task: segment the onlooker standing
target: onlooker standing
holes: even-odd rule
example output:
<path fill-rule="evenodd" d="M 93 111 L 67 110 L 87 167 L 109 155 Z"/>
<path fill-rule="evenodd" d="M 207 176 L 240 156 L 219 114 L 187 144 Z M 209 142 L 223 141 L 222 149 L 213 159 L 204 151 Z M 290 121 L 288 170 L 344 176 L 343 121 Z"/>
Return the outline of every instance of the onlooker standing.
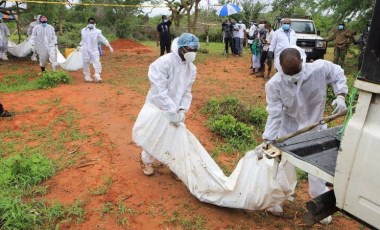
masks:
<path fill-rule="evenodd" d="M 40 24 L 36 26 L 33 30 L 32 35 L 30 40 L 32 44 L 32 51 L 37 53 L 39 57 L 39 63 L 42 71 L 45 71 L 45 67 L 48 59 L 52 65 L 52 70 L 54 71 L 58 68 L 57 55 L 57 38 L 55 32 L 54 27 L 48 24 L 48 20 L 46 16 L 40 16 Z"/>
<path fill-rule="evenodd" d="M 239 29 L 240 45 L 240 55 L 244 54 L 243 53 L 243 47 L 244 41 L 246 30 L 246 25 L 244 24 L 243 23 L 241 19 L 238 21 Z"/>
<path fill-rule="evenodd" d="M 277 70 L 279 70 L 281 67 L 279 63 L 279 58 L 281 51 L 291 46 L 296 45 L 297 37 L 296 39 L 296 34 L 294 30 L 290 28 L 291 26 L 291 22 L 289 18 L 284 18 L 282 24 L 282 28 L 277 29 L 273 34 L 268 53 L 268 58 L 273 59 L 274 57 L 274 63 Z"/>
<path fill-rule="evenodd" d="M 346 27 L 344 22 L 340 22 L 338 26 L 338 30 L 335 30 L 333 34 L 329 37 L 324 40 L 329 41 L 335 40 L 334 58 L 333 62 L 339 65 L 343 68 L 344 63 L 348 48 L 350 44 L 350 43 L 355 42 L 355 40 L 352 31 L 347 28 Z"/>
<path fill-rule="evenodd" d="M 257 35 L 257 30 L 254 35 L 255 37 L 255 38 L 251 47 L 252 55 L 252 60 L 253 74 L 257 74 L 255 75 L 258 76 L 261 65 L 260 63 L 262 51 L 262 45 L 261 40 L 259 35 Z"/>
<path fill-rule="evenodd" d="M 363 32 L 360 37 L 355 43 L 355 44 L 360 46 L 360 52 L 358 60 L 358 69 L 360 72 L 361 66 L 363 61 L 366 48 L 367 42 L 368 42 L 368 38 L 370 29 L 370 25 L 367 25 L 367 27 Z"/>
<path fill-rule="evenodd" d="M 95 70 L 94 78 L 96 82 L 100 82 L 102 80 L 100 75 L 102 71 L 102 67 L 100 61 L 100 55 L 98 47 L 98 42 L 100 41 L 110 49 L 110 52 L 114 52 L 114 51 L 109 42 L 102 34 L 101 30 L 97 29 L 95 23 L 96 25 L 96 20 L 93 18 L 89 18 L 87 22 L 89 22 L 87 26 L 81 30 L 81 37 L 82 35 L 81 41 L 79 45 L 82 47 L 83 69 L 84 76 L 86 82 L 91 82 L 93 81 L 91 77 L 90 68 L 90 63 L 92 63 Z"/>
<path fill-rule="evenodd" d="M 268 58 L 269 46 L 270 46 L 274 31 L 273 33 L 273 31 L 270 23 L 266 23 L 265 25 L 266 35 L 266 43 L 265 43 L 263 48 L 263 52 L 262 56 L 266 56 L 262 62 L 264 77 L 266 79 L 270 79 L 271 75 L 272 65 L 272 59 L 270 58 Z M 265 73 L 265 62 L 266 60 L 267 68 L 268 70 L 266 76 Z"/>
<path fill-rule="evenodd" d="M 29 25 L 27 32 L 28 38 L 30 41 L 30 37 L 31 38 L 34 27 L 35 27 L 40 24 L 39 20 L 41 16 L 42 15 L 37 15 L 34 19 Z M 31 59 L 33 61 L 37 61 L 37 52 L 31 52 L 33 53 Z"/>
<path fill-rule="evenodd" d="M 237 56 L 241 55 L 240 44 L 240 34 L 239 29 L 240 31 L 240 27 L 238 23 L 234 23 L 232 27 L 233 34 L 234 48 L 234 54 Z"/>
<path fill-rule="evenodd" d="M 231 48 L 231 52 L 233 52 L 232 41 L 233 37 L 231 29 L 231 21 L 229 18 L 228 20 L 224 20 L 226 21 L 222 23 L 222 27 L 223 35 L 224 39 L 225 47 L 224 51 L 226 52 L 227 56 L 229 56 L 229 45 Z"/>
<path fill-rule="evenodd" d="M 254 24 L 254 22 L 250 22 L 250 27 L 247 31 L 247 43 L 249 47 L 250 51 L 251 49 L 251 48 L 254 38 L 255 30 L 256 32 L 257 28 Z"/>
<path fill-rule="evenodd" d="M 157 46 L 160 46 L 160 56 L 164 55 L 166 49 L 166 53 L 170 53 L 171 43 L 171 38 L 170 27 L 172 23 L 172 21 L 173 15 L 171 15 L 170 21 L 165 14 L 162 17 L 162 21 L 161 23 L 157 25 Z"/>
<path fill-rule="evenodd" d="M 1 17 L 0 20 L 0 59 L 4 60 L 8 60 L 7 54 L 6 54 L 8 50 L 8 43 L 10 36 L 10 32 L 7 26 L 3 21 Z"/>

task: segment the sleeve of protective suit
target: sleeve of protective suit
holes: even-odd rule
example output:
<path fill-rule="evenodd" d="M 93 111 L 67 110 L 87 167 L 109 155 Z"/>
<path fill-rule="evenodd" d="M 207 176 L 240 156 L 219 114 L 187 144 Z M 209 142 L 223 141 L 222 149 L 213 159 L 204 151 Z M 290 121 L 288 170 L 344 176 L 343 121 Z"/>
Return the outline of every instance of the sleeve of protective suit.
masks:
<path fill-rule="evenodd" d="M 32 23 L 31 23 L 28 28 L 27 33 L 28 36 L 32 35 L 32 33 L 34 26 L 32 26 Z"/>
<path fill-rule="evenodd" d="M 53 26 L 51 32 L 52 30 L 52 39 L 53 37 L 54 44 L 58 44 L 57 39 L 57 37 Z"/>
<path fill-rule="evenodd" d="M 277 33 L 273 32 L 271 39 L 270 45 L 269 47 L 269 51 L 272 52 L 273 52 L 276 46 L 277 40 Z"/>
<path fill-rule="evenodd" d="M 8 27 L 7 27 L 4 23 L 5 27 L 6 36 L 10 37 L 10 31 Z"/>
<path fill-rule="evenodd" d="M 32 37 L 31 35 L 30 41 L 32 45 L 36 45 L 35 44 L 37 33 L 37 27 L 34 27 L 32 31 Z"/>
<path fill-rule="evenodd" d="M 168 67 L 163 58 L 159 58 L 149 66 L 148 76 L 151 84 L 150 95 L 151 95 L 150 100 L 154 104 L 162 110 L 170 112 L 177 112 L 177 107 L 173 100 L 168 96 L 168 87 L 167 89 L 168 81 Z"/>
<path fill-rule="evenodd" d="M 185 93 L 183 95 L 179 106 L 179 110 L 184 110 L 186 113 L 189 109 L 192 101 L 192 96 L 191 92 L 192 86 L 195 81 L 196 77 L 196 68 L 192 63 L 193 67 L 193 70 L 191 74 L 191 81 L 187 88 Z"/>
<path fill-rule="evenodd" d="M 110 47 L 110 44 L 108 40 L 103 36 L 101 32 L 100 32 L 98 36 L 98 41 L 101 41 L 105 46 Z"/>
<path fill-rule="evenodd" d="M 278 136 L 278 132 L 281 124 L 281 121 L 283 113 L 283 108 L 282 110 L 283 104 L 281 98 L 275 86 L 275 81 L 269 81 L 265 86 L 266 97 L 267 105 L 266 109 L 268 113 L 268 116 L 265 128 L 263 135 L 263 139 L 271 140 L 275 140 Z"/>
<path fill-rule="evenodd" d="M 331 84 L 334 90 L 334 95 L 342 94 L 346 95 L 348 93 L 347 80 L 344 74 L 344 70 L 338 65 L 334 64 L 331 62 L 323 60 L 317 60 L 316 62 L 320 65 L 323 70 L 325 74 L 327 83 Z"/>

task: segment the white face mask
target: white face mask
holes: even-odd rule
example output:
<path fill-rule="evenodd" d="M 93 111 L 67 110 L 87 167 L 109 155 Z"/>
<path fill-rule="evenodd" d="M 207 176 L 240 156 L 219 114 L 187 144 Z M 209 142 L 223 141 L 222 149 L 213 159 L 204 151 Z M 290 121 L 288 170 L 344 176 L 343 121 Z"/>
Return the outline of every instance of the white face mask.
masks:
<path fill-rule="evenodd" d="M 95 26 L 95 24 L 88 24 L 88 28 L 93 29 Z"/>
<path fill-rule="evenodd" d="M 184 54 L 184 57 L 187 62 L 192 63 L 194 60 L 195 62 L 196 56 L 196 52 L 188 52 Z"/>
<path fill-rule="evenodd" d="M 289 75 L 283 74 L 284 77 L 291 82 L 296 83 L 298 82 L 301 76 L 301 70 L 300 72 L 294 75 Z"/>

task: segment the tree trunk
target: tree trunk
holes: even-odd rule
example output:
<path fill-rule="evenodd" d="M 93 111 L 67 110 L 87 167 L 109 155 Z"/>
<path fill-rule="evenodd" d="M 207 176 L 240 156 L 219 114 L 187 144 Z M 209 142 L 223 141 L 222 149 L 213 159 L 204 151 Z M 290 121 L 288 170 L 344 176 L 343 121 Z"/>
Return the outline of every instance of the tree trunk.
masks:
<path fill-rule="evenodd" d="M 200 0 L 196 0 L 195 3 L 195 10 L 194 14 L 193 27 L 193 33 L 194 35 L 197 31 L 197 25 L 199 13 L 199 4 Z"/>

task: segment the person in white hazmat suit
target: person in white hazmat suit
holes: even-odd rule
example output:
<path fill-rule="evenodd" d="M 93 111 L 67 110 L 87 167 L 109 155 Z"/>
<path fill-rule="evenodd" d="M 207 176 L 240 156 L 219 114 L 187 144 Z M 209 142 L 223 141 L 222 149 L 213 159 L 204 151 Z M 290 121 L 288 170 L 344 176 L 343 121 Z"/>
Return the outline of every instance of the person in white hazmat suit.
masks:
<path fill-rule="evenodd" d="M 48 20 L 46 16 L 40 16 L 40 24 L 35 27 L 32 32 L 32 35 L 30 40 L 32 45 L 32 52 L 38 54 L 39 58 L 39 63 L 42 71 L 44 72 L 47 61 L 49 60 L 52 66 L 52 71 L 56 71 L 58 67 L 57 56 L 57 38 L 55 32 L 54 27 L 48 24 Z"/>
<path fill-rule="evenodd" d="M 279 57 L 281 68 L 265 85 L 268 117 L 263 135 L 263 139 L 267 141 L 272 141 L 278 138 L 312 124 L 320 121 L 323 117 L 325 107 L 327 91 L 327 85 L 331 84 L 337 97 L 332 104 L 335 108 L 333 114 L 346 109 L 345 96 L 348 91 L 344 71 L 340 66 L 324 60 L 318 60 L 312 63 L 305 63 L 306 55 L 302 48 L 295 46 L 283 50 Z M 313 198 L 329 190 L 324 181 L 309 174 L 309 193 Z M 282 206 L 279 204 L 268 210 L 275 214 L 282 214 Z M 332 220 L 331 215 L 320 222 L 323 224 L 329 224 Z M 316 128 L 321 129 L 326 128 L 326 125 Z"/>
<path fill-rule="evenodd" d="M 285 49 L 291 46 L 295 46 L 297 41 L 296 33 L 295 32 L 291 27 L 291 21 L 289 18 L 285 18 L 282 23 L 282 27 L 276 30 L 273 34 L 269 48 L 268 53 L 268 59 L 273 60 L 274 58 L 274 65 L 277 70 L 277 72 L 280 67 L 279 60 L 280 53 Z"/>
<path fill-rule="evenodd" d="M 102 67 L 100 61 L 100 54 L 98 49 L 98 45 L 99 41 L 101 42 L 109 48 L 111 52 L 115 52 L 114 51 L 109 42 L 102 34 L 101 30 L 96 28 L 96 20 L 93 18 L 89 18 L 87 26 L 81 30 L 81 34 L 82 38 L 78 48 L 82 47 L 83 69 L 84 76 L 86 82 L 91 82 L 93 81 L 91 77 L 90 68 L 90 63 L 92 63 L 95 70 L 94 78 L 96 82 L 100 82 L 102 80 L 101 77 Z"/>
<path fill-rule="evenodd" d="M 196 56 L 196 53 L 200 46 L 199 39 L 191 33 L 183 33 L 180 37 L 175 39 L 172 44 L 172 52 L 162 56 L 152 63 L 149 67 L 148 75 L 151 85 L 150 89 L 147 96 L 146 101 L 156 106 L 160 109 L 164 111 L 171 124 L 177 127 L 181 124 L 180 123 L 185 121 L 185 115 L 191 105 L 192 99 L 191 89 L 196 77 L 196 68 L 193 62 Z M 148 176 L 154 173 L 153 165 L 154 157 L 144 150 L 141 152 L 141 157 L 143 164 L 143 173 Z"/>
<path fill-rule="evenodd" d="M 33 30 L 36 26 L 40 24 L 39 20 L 40 20 L 41 15 L 37 15 L 35 18 L 35 20 L 29 24 L 29 26 L 27 30 L 28 40 L 30 40 L 32 35 Z M 37 52 L 33 52 L 32 57 L 31 55 L 31 60 L 33 61 L 37 61 Z"/>
<path fill-rule="evenodd" d="M 4 22 L 2 18 L 0 18 L 0 59 L 5 60 L 5 61 L 8 60 L 7 54 L 8 48 L 8 44 L 10 37 L 10 33 L 9 29 L 5 23 Z"/>

